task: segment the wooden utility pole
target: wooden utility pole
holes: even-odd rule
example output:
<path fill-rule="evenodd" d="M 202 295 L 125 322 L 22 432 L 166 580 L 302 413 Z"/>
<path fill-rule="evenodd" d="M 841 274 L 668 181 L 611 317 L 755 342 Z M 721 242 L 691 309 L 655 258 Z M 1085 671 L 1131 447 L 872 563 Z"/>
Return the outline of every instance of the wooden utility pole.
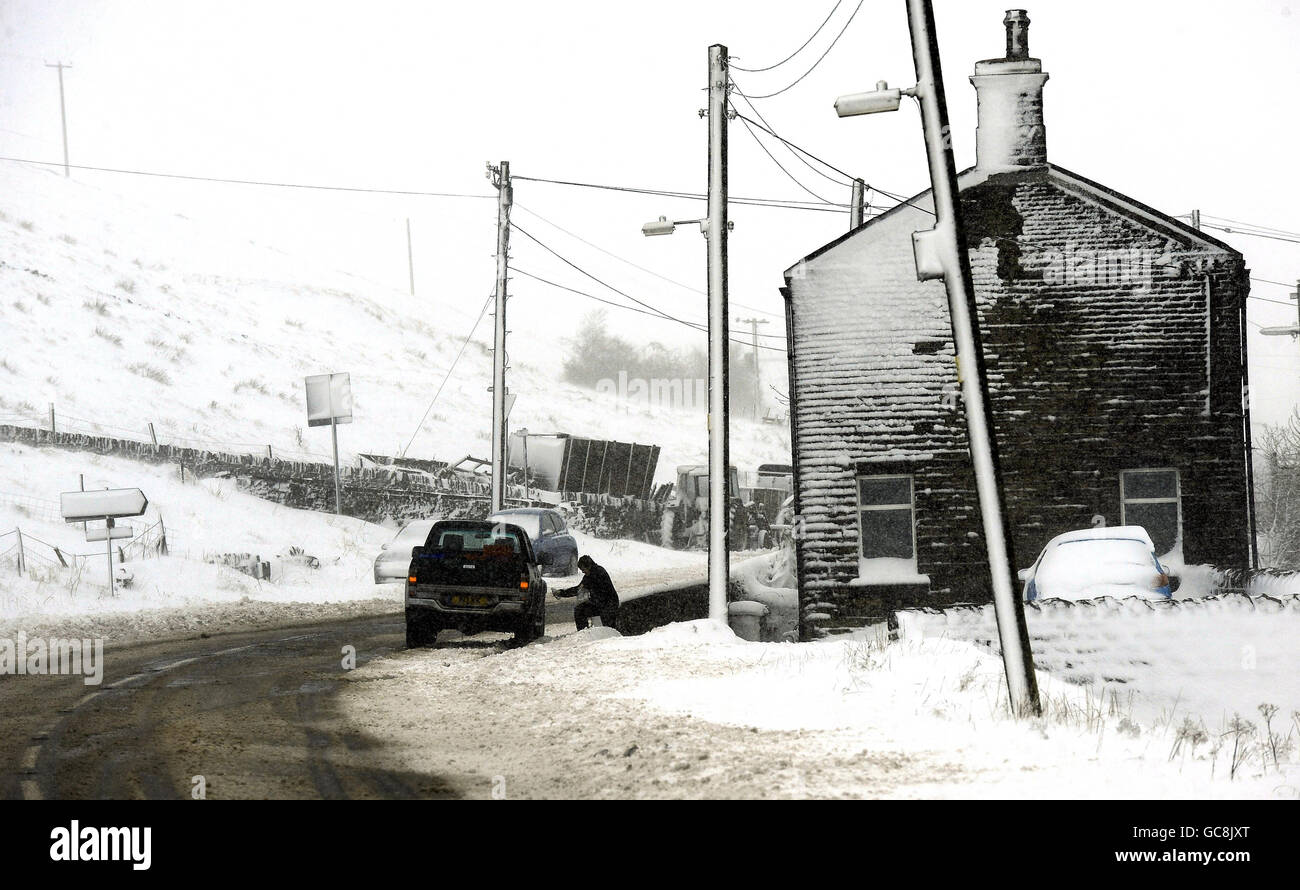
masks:
<path fill-rule="evenodd" d="M 707 242 L 709 373 L 709 531 L 708 563 L 709 619 L 726 622 L 728 617 L 727 596 L 729 573 L 729 397 L 728 362 L 729 358 L 728 273 L 728 163 L 727 113 L 729 77 L 727 67 L 728 51 L 726 45 L 709 46 L 708 95 L 708 209 L 706 234 Z"/>
<path fill-rule="evenodd" d="M 761 412 L 761 390 L 759 362 L 758 325 L 768 323 L 768 319 L 750 318 L 737 319 L 738 323 L 751 325 L 751 331 L 754 384 L 754 419 L 757 421 L 762 419 Z"/>
<path fill-rule="evenodd" d="M 865 199 L 866 185 L 864 179 L 858 178 L 853 181 L 851 200 L 851 212 L 850 230 L 854 230 L 862 224 L 865 218 Z"/>
<path fill-rule="evenodd" d="M 510 216 L 512 205 L 512 187 L 508 161 L 502 161 L 498 167 L 489 166 L 489 174 L 498 193 L 497 275 L 495 297 L 492 401 L 491 510 L 497 512 L 504 508 L 508 451 L 506 388 L 505 377 L 507 367 L 505 350 Z"/>
<path fill-rule="evenodd" d="M 64 68 L 71 69 L 72 65 L 66 65 L 60 61 L 53 65 L 46 63 L 46 67 L 56 68 L 58 72 L 63 148 L 64 157 L 65 177 L 70 177 L 70 173 L 66 116 L 65 96 L 64 91 L 63 72 Z"/>

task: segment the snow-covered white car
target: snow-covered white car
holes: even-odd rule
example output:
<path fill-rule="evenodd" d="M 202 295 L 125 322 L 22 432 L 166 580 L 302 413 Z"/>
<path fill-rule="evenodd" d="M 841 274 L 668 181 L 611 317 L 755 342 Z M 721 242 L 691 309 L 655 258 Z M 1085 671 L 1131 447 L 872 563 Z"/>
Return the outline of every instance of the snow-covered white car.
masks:
<path fill-rule="evenodd" d="M 1024 601 L 1050 599 L 1083 600 L 1106 596 L 1118 598 L 1137 596 L 1155 599 L 1168 599 L 1173 595 L 1168 571 L 1160 563 L 1148 532 L 1140 526 L 1122 526 L 1085 529 L 1058 535 L 1049 542 L 1033 565 L 1018 574 L 1024 585 Z"/>
<path fill-rule="evenodd" d="M 383 545 L 374 563 L 374 579 L 376 584 L 404 581 L 407 577 L 407 572 L 411 559 L 412 548 L 424 545 L 435 520 L 423 519 L 410 522 L 400 530 L 393 540 Z"/>

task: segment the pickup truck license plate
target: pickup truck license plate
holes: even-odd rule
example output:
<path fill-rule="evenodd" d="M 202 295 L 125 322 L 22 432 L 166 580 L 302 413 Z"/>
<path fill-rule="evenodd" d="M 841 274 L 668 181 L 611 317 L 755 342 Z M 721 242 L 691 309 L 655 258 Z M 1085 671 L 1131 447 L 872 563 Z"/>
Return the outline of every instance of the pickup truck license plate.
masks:
<path fill-rule="evenodd" d="M 492 597 L 483 595 L 452 595 L 450 601 L 452 605 L 481 606 L 491 605 Z"/>

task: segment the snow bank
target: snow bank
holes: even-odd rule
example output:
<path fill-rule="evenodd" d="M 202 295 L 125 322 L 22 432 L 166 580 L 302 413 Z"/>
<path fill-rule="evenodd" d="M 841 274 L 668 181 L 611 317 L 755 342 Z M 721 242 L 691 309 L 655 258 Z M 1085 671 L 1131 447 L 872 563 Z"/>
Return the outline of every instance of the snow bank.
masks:
<path fill-rule="evenodd" d="M 798 618 L 798 591 L 794 585 L 793 568 L 793 554 L 782 549 L 774 552 L 742 561 L 731 566 L 731 578 L 742 585 L 745 597 L 749 600 L 761 603 L 770 610 L 765 623 L 767 639 L 775 640 L 782 639 L 783 635 L 797 632 Z"/>
<path fill-rule="evenodd" d="M 1189 798 L 1270 797 L 1300 776 L 1293 762 L 1266 760 L 1258 743 L 1231 780 L 1222 747 L 1178 745 L 1178 723 L 1142 723 L 1126 712 L 1101 707 L 1088 690 L 1039 674 L 1048 712 L 1042 719 L 1016 721 L 1007 714 L 1000 659 L 987 650 L 954 640 L 843 639 L 807 644 L 744 642 L 719 623 L 693 620 L 635 637 L 616 638 L 587 631 L 507 651 L 433 650 L 376 660 L 352 673 L 340 700 L 343 720 L 382 740 L 393 767 L 425 772 L 451 749 L 469 794 L 487 795 L 501 763 L 528 763 L 508 779 L 511 797 L 827 797 Z"/>
<path fill-rule="evenodd" d="M 1097 694 L 1106 688 L 1130 701 L 1133 712 L 1148 720 L 1175 711 L 1216 723 L 1235 714 L 1253 715 L 1261 703 L 1277 704 L 1285 715 L 1300 708 L 1300 597 L 1275 598 L 1227 595 L 1205 599 L 1161 602 L 1135 598 L 1117 600 L 1109 598 L 1073 603 L 1053 599 L 1025 606 L 1031 646 L 1037 667 L 1066 682 L 1087 687 Z M 1000 652 L 992 606 L 932 610 L 908 610 L 897 613 L 901 638 L 910 640 L 933 639 L 965 640 Z"/>

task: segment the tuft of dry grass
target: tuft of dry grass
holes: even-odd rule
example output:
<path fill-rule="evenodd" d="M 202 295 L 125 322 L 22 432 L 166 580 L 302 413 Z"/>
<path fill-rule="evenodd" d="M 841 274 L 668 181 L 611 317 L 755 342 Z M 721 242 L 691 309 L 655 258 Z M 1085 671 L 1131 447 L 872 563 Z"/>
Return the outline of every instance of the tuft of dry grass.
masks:
<path fill-rule="evenodd" d="M 94 334 L 118 347 L 122 347 L 122 338 L 100 327 L 94 328 Z"/>
<path fill-rule="evenodd" d="M 144 363 L 135 363 L 128 366 L 127 370 L 138 375 L 152 380 L 162 385 L 171 386 L 172 380 L 166 371 Z"/>
<path fill-rule="evenodd" d="M 233 391 L 238 393 L 246 389 L 252 390 L 264 395 L 269 395 L 269 389 L 265 383 L 256 378 L 248 378 L 235 384 Z"/>

